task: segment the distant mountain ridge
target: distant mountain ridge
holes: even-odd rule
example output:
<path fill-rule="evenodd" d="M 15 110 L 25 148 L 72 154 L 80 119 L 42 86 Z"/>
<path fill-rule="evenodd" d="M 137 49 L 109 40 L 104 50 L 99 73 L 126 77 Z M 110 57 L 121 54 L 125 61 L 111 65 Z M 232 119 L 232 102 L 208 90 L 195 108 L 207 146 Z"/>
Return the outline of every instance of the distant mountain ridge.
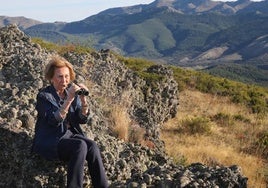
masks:
<path fill-rule="evenodd" d="M 126 7 L 113 8 L 103 11 L 98 14 L 88 17 L 80 21 L 67 23 L 62 22 L 48 23 L 39 23 L 20 27 L 25 33 L 33 37 L 39 37 L 49 41 L 60 43 L 79 43 L 83 45 L 88 45 L 98 49 L 108 48 L 125 56 L 141 57 L 164 63 L 187 67 L 202 69 L 210 68 L 208 70 L 214 73 L 218 71 L 211 71 L 218 66 L 233 63 L 240 66 L 250 65 L 265 73 L 262 77 L 268 74 L 268 0 L 258 2 L 254 2 L 249 0 L 240 0 L 232 2 L 226 2 L 207 0 L 157 0 L 149 4 L 145 5 L 144 4 Z M 268 84 L 268 78 L 263 81 Z M 253 78 L 253 83 L 258 79 Z"/>
<path fill-rule="evenodd" d="M 4 27 L 11 24 L 16 24 L 19 28 L 24 29 L 28 28 L 35 25 L 42 24 L 42 22 L 28 18 L 22 17 L 24 16 L 18 17 L 12 17 L 4 16 L 0 16 L 0 27 Z"/>
<path fill-rule="evenodd" d="M 110 14 L 114 15 L 123 13 L 128 14 L 138 13 L 151 8 L 169 7 L 169 9 L 179 13 L 188 14 L 193 14 L 213 12 L 222 13 L 220 14 L 228 15 L 242 13 L 246 13 L 255 11 L 259 11 L 266 14 L 268 13 L 268 8 L 264 5 L 268 5 L 267 0 L 256 2 L 248 0 L 228 1 L 227 2 L 207 0 L 186 0 L 188 1 L 182 0 L 156 0 L 150 4 L 146 5 L 139 5 L 127 7 L 118 8 L 114 8 L 108 9 L 99 14 Z"/>

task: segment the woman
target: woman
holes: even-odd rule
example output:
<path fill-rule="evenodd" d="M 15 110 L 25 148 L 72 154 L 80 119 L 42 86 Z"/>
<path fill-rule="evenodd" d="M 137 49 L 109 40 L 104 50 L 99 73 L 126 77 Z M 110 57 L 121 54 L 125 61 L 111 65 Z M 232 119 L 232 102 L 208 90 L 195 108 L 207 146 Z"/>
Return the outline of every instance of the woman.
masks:
<path fill-rule="evenodd" d="M 95 142 L 89 139 L 84 135 L 80 125 L 88 122 L 88 109 L 87 100 L 85 95 L 78 95 L 77 92 L 82 90 L 88 90 L 83 84 L 71 84 L 75 78 L 75 74 L 72 66 L 68 61 L 61 57 L 55 55 L 51 60 L 46 67 L 45 72 L 45 77 L 50 83 L 50 85 L 40 90 L 37 96 L 37 101 L 36 108 L 38 115 L 35 130 L 35 134 L 33 146 L 33 151 L 39 154 L 49 160 L 59 160 L 68 162 L 67 185 L 68 188 L 78 188 L 83 187 L 84 168 L 85 160 L 88 162 L 88 167 L 91 177 L 93 185 L 96 188 L 108 187 L 107 181 L 99 149 Z"/>

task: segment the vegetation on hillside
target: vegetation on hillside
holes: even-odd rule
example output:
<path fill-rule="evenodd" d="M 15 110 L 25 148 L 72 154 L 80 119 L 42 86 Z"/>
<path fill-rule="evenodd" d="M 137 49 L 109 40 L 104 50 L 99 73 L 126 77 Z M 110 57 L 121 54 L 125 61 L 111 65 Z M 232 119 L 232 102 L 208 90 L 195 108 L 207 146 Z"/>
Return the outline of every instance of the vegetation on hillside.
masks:
<path fill-rule="evenodd" d="M 44 39 L 36 38 L 31 38 L 32 42 L 38 44 L 43 48 L 51 52 L 54 51 L 55 51 L 61 55 L 67 52 L 75 52 L 80 54 L 83 53 L 90 53 L 94 51 L 93 49 L 89 47 L 85 47 L 80 45 L 77 45 L 70 43 L 71 44 L 59 45 L 52 42 L 42 40 Z"/>
<path fill-rule="evenodd" d="M 268 76 L 268 71 L 263 68 L 259 68 L 258 66 L 254 66 L 249 64 L 241 64 L 239 65 L 234 63 L 230 64 L 231 63 L 227 64 L 223 64 L 210 67 L 204 70 L 206 72 L 213 75 L 218 76 L 245 83 L 251 84 L 255 84 L 266 87 L 268 88 L 268 79 L 267 74 Z"/>
<path fill-rule="evenodd" d="M 248 178 L 248 187 L 252 187 L 266 188 L 268 177 L 268 139 L 267 135 L 268 125 L 268 120 L 267 115 L 261 118 L 256 114 L 252 113 L 247 107 L 232 103 L 227 95 L 226 97 L 205 93 L 196 90 L 186 89 L 180 93 L 180 104 L 178 113 L 176 117 L 166 122 L 161 131 L 161 137 L 165 144 L 167 153 L 179 164 L 187 165 L 198 162 L 211 166 L 221 165 L 225 166 L 238 165 L 241 169 L 243 173 Z"/>
<path fill-rule="evenodd" d="M 205 73 L 185 69 L 173 66 L 170 66 L 173 70 L 175 78 L 179 86 L 179 89 L 182 91 L 187 88 L 188 89 L 195 89 L 205 93 L 209 93 L 214 95 L 223 96 L 229 96 L 232 102 L 239 104 L 242 104 L 250 108 L 252 112 L 262 116 L 267 115 L 268 111 L 268 103 L 267 105 L 268 97 L 268 89 L 266 88 L 234 81 L 220 77 L 213 76 Z M 120 58 L 128 67 L 136 72 L 141 75 L 145 72 L 146 68 L 154 64 L 148 60 L 131 58 Z"/>

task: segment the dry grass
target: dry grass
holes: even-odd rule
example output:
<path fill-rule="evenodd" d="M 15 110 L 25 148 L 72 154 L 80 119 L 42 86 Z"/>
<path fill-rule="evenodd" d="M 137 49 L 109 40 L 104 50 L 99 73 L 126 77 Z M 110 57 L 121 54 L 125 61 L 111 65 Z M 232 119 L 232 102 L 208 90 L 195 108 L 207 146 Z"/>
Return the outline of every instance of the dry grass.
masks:
<path fill-rule="evenodd" d="M 180 93 L 180 103 L 178 115 L 173 119 L 167 122 L 163 129 L 161 136 L 164 141 L 165 141 L 167 153 L 176 161 L 181 162 L 181 159 L 178 159 L 177 156 L 184 156 L 186 160 L 186 164 L 198 162 L 213 166 L 216 165 L 222 165 L 227 166 L 235 164 L 241 166 L 243 174 L 249 178 L 248 187 L 266 188 L 265 177 L 265 171 L 267 171 L 267 163 L 253 144 L 256 140 L 258 135 L 268 129 L 267 119 L 260 119 L 255 115 L 250 112 L 247 108 L 233 104 L 226 98 L 206 94 L 196 91 L 185 90 L 184 92 Z M 190 134 L 187 132 L 177 131 L 179 126 L 181 131 L 182 122 L 190 118 L 201 118 L 209 118 L 211 121 L 211 129 L 210 134 Z"/>
<path fill-rule="evenodd" d="M 127 112 L 127 108 L 121 105 L 114 105 L 111 111 L 111 118 L 113 122 L 113 126 L 111 128 L 116 137 L 123 140 L 123 141 L 128 142 L 138 143 L 144 145 L 148 145 L 149 143 L 144 140 L 145 129 L 140 127 L 138 124 L 131 120 L 128 113 Z"/>
<path fill-rule="evenodd" d="M 128 115 L 127 110 L 121 106 L 117 105 L 115 105 L 112 110 L 111 113 L 111 119 L 113 120 L 114 124 L 112 127 L 113 132 L 117 135 L 115 136 L 125 141 L 128 141 L 129 137 L 129 129 L 131 121 L 131 120 Z"/>

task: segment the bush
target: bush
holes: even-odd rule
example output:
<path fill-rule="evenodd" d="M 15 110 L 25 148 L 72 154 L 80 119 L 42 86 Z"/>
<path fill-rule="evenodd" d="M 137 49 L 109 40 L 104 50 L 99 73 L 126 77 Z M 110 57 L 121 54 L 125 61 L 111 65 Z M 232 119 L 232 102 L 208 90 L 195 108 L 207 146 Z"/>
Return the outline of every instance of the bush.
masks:
<path fill-rule="evenodd" d="M 234 120 L 243 122 L 247 123 L 251 123 L 250 119 L 243 116 L 244 115 L 238 114 L 237 115 L 233 115 Z"/>
<path fill-rule="evenodd" d="M 209 119 L 204 117 L 197 117 L 193 118 L 188 118 L 184 120 L 181 123 L 183 133 L 184 132 L 190 134 L 209 134 L 211 131 L 211 123 Z"/>
<path fill-rule="evenodd" d="M 268 131 L 264 132 L 263 132 L 258 135 L 258 139 L 256 143 L 257 147 L 258 154 L 259 152 L 264 158 L 268 158 Z"/>
<path fill-rule="evenodd" d="M 226 114 L 221 112 L 216 114 L 211 118 L 215 121 L 220 125 L 225 126 L 229 126 L 233 124 L 233 121 L 232 117 L 228 114 Z"/>

